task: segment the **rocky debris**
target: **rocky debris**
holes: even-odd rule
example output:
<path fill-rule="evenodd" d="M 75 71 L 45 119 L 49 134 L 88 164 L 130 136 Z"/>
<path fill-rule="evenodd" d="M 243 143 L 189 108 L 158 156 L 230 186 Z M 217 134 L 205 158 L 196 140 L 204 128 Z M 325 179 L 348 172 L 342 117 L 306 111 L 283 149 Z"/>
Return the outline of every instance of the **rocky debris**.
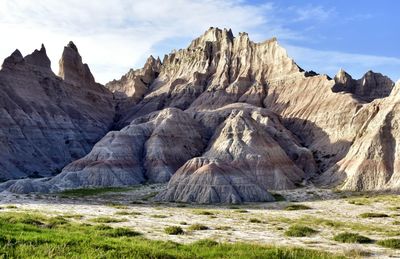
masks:
<path fill-rule="evenodd" d="M 24 58 L 18 50 L 4 61 L 0 74 L 0 180 L 14 179 L 24 177 L 32 177 L 49 176 L 59 173 L 64 166 L 72 161 L 84 156 L 100 138 L 104 136 L 113 123 L 114 109 L 111 93 L 101 85 L 95 84 L 93 80 L 90 85 L 81 80 L 72 84 L 62 80 L 51 71 L 49 62 L 44 45 L 40 50 L 36 50 Z M 71 78 L 78 78 L 71 69 L 69 73 Z M 68 67 L 61 61 L 61 67 Z M 74 51 L 70 46 L 66 48 Z M 80 56 L 76 51 L 75 56 Z"/>
<path fill-rule="evenodd" d="M 357 97 L 365 101 L 370 102 L 376 99 L 383 98 L 389 96 L 394 86 L 394 82 L 389 78 L 379 73 L 375 73 L 369 70 L 362 78 L 358 80 L 354 80 L 351 76 L 342 69 L 335 76 L 335 84 L 332 89 L 334 92 L 338 92 L 342 91 L 344 92 L 353 93 Z"/>

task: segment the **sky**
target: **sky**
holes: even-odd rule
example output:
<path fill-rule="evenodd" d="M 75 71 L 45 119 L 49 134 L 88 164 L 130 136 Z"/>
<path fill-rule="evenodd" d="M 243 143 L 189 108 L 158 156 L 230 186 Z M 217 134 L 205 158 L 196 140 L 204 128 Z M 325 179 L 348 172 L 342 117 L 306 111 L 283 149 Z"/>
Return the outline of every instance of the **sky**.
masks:
<path fill-rule="evenodd" d="M 58 62 L 64 46 L 71 40 L 77 45 L 84 62 L 88 63 L 97 81 L 103 83 L 119 78 L 131 68 L 141 68 L 149 55 L 162 57 L 173 50 L 187 47 L 193 39 L 201 35 L 210 27 L 231 28 L 235 36 L 240 32 L 248 32 L 251 39 L 257 43 L 276 36 L 280 44 L 287 49 L 289 55 L 305 70 L 312 70 L 333 77 L 341 67 L 357 79 L 369 70 L 387 75 L 394 81 L 400 79 L 400 20 L 398 14 L 400 7 L 400 0 L 282 0 L 278 1 L 242 0 L 73 0 L 56 1 L 52 0 L 0 0 L 0 59 L 4 59 L 16 49 L 27 55 L 44 43 L 52 63 L 53 72 L 58 73 Z"/>

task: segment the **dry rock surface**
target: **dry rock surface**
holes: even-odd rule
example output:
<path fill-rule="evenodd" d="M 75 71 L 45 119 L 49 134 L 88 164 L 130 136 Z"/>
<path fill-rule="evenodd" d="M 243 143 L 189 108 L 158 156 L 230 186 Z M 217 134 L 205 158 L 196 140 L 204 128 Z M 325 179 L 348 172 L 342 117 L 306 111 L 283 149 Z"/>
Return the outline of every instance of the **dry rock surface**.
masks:
<path fill-rule="evenodd" d="M 161 60 L 150 57 L 142 69 L 132 70 L 118 80 L 113 80 L 104 87 L 96 83 L 87 65 L 83 64 L 77 48 L 72 42 L 66 46 L 60 64 L 59 78 L 52 73 L 44 47 L 23 58 L 18 50 L 5 60 L 0 75 L 1 115 L 0 139 L 2 143 L 1 147 L 0 176 L 8 180 L 35 174 L 49 176 L 52 170 L 64 169 L 54 178 L 14 180 L 0 184 L 0 191 L 25 192 L 51 192 L 82 187 L 121 186 L 148 183 L 168 183 L 167 188 L 157 195 L 156 200 L 202 203 L 234 203 L 275 200 L 270 191 L 294 189 L 299 186 L 314 184 L 348 190 L 400 190 L 398 158 L 398 100 L 400 86 L 381 74 L 370 71 L 357 81 L 341 69 L 334 79 L 301 69 L 288 55 L 275 38 L 259 43 L 252 42 L 245 32 L 235 37 L 231 30 L 211 28 L 185 48 L 168 54 Z"/>

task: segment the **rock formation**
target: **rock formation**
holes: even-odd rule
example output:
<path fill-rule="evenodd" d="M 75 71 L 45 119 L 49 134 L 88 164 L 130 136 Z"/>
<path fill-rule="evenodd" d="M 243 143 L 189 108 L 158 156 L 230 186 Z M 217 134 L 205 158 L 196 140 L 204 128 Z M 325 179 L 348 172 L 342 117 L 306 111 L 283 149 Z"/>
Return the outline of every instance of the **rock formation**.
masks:
<path fill-rule="evenodd" d="M 393 82 L 383 75 L 369 71 L 358 81 L 341 69 L 333 80 L 326 75 L 304 71 L 290 58 L 275 38 L 261 43 L 253 43 L 245 32 L 234 37 L 230 30 L 211 28 L 200 37 L 192 41 L 188 47 L 166 55 L 162 61 L 150 57 L 142 69 L 130 71 L 119 80 L 114 80 L 105 86 L 112 91 L 117 110 L 112 109 L 110 92 L 95 83 L 88 67 L 84 65 L 75 45 L 71 43 L 65 48 L 60 66 L 61 80 L 52 75 L 44 48 L 25 58 L 17 51 L 7 58 L 0 74 L 0 85 L 3 81 L 2 74 L 16 77 L 15 67 L 27 67 L 40 71 L 39 75 L 46 74 L 53 85 L 62 85 L 63 93 L 68 93 L 80 110 L 65 113 L 79 121 L 80 133 L 93 140 L 106 132 L 108 127 L 114 128 L 88 152 L 93 141 L 80 150 L 73 162 L 66 166 L 59 175 L 50 179 L 24 180 L 7 182 L 0 185 L 0 191 L 5 189 L 16 192 L 52 192 L 66 189 L 93 186 L 118 186 L 138 184 L 146 182 L 169 182 L 166 190 L 157 196 L 157 200 L 205 203 L 231 203 L 274 200 L 269 191 L 293 188 L 311 181 L 326 186 L 339 186 L 344 189 L 365 190 L 398 189 L 400 184 L 397 167 L 397 99 L 400 83 L 393 89 Z M 63 104 L 53 100 L 44 102 L 50 107 L 42 107 L 43 111 L 54 111 Z M 83 137 L 77 134 L 68 140 L 81 142 Z M 89 91 L 92 95 L 75 96 L 78 91 Z M 49 93 L 45 92 L 33 97 L 38 101 Z M 74 160 L 68 156 L 59 165 Z M 70 152 L 70 148 L 61 152 Z M 51 153 L 60 153 L 51 149 Z M 4 107 L 11 107 L 0 103 Z"/>
<path fill-rule="evenodd" d="M 4 180 L 24 177 L 28 176 L 33 177 L 47 176 L 59 173 L 65 165 L 87 154 L 95 143 L 107 132 L 113 121 L 114 111 L 111 93 L 101 85 L 95 83 L 91 74 L 87 66 L 83 65 L 75 46 L 71 42 L 65 49 L 60 64 L 66 80 L 62 80 L 51 71 L 49 59 L 44 46 L 24 58 L 18 50 L 5 60 L 0 71 L 0 172 L 0 179 Z M 84 74 L 79 74 L 74 66 L 86 69 Z"/>
<path fill-rule="evenodd" d="M 345 91 L 343 92 L 353 93 L 357 97 L 365 101 L 370 102 L 376 99 L 381 98 L 388 97 L 393 88 L 394 83 L 391 79 L 379 73 L 375 73 L 369 70 L 362 78 L 358 80 L 354 80 L 351 76 L 342 69 L 341 69 L 335 77 L 336 84 L 334 85 L 332 90 L 336 92 Z"/>

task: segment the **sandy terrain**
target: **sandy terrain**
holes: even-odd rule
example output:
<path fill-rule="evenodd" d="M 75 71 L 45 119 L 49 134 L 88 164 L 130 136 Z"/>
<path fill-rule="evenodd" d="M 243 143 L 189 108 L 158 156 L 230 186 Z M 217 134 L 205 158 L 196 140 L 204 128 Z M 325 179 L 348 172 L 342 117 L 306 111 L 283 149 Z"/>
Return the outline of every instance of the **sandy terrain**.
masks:
<path fill-rule="evenodd" d="M 384 248 L 374 244 L 345 244 L 337 242 L 332 239 L 335 234 L 347 231 L 361 234 L 376 240 L 388 238 L 400 238 L 400 225 L 396 225 L 400 219 L 400 208 L 396 208 L 400 198 L 394 195 L 376 195 L 368 197 L 353 197 L 347 198 L 348 194 L 340 193 L 313 188 L 305 188 L 289 191 L 279 192 L 287 200 L 282 202 L 248 204 L 237 206 L 205 206 L 181 204 L 163 204 L 152 202 L 152 197 L 166 186 L 157 184 L 134 188 L 128 191 L 108 193 L 93 196 L 73 197 L 60 194 L 42 195 L 19 195 L 8 193 L 0 193 L 0 212 L 13 211 L 39 212 L 49 215 L 75 215 L 72 220 L 94 224 L 91 219 L 104 216 L 123 220 L 123 222 L 109 224 L 113 226 L 122 226 L 131 228 L 141 232 L 150 239 L 170 240 L 183 243 L 192 242 L 200 239 L 209 238 L 220 241 L 233 242 L 237 241 L 277 245 L 305 247 L 345 254 L 351 257 L 357 256 L 375 258 L 400 258 L 400 251 Z M 319 232 L 311 237 L 288 237 L 283 234 L 290 225 L 299 223 L 313 228 Z M 168 235 L 164 233 L 164 227 L 174 225 L 180 225 L 186 231 L 185 235 Z M 369 212 L 376 212 L 385 213 L 389 217 L 379 218 L 360 218 L 359 214 Z M 308 210 L 299 210 L 289 211 L 284 208 L 290 204 L 303 204 L 312 208 Z M 196 223 L 206 225 L 210 230 L 194 231 L 187 231 L 188 226 Z M 262 222 L 251 223 L 250 219 L 256 219 Z M 6 208 L 11 204 L 18 208 Z"/>

